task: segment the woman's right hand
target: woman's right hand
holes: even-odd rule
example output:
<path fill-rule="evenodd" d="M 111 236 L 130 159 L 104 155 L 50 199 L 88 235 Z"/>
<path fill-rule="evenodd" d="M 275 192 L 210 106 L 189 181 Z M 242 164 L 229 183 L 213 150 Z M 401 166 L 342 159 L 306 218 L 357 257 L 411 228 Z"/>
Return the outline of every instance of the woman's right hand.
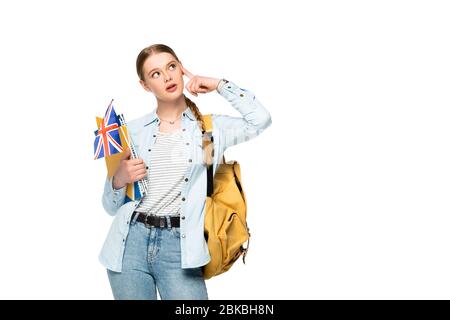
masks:
<path fill-rule="evenodd" d="M 112 183 L 114 189 L 118 189 L 122 188 L 128 184 L 140 180 L 145 177 L 147 173 L 146 166 L 142 158 L 130 159 L 131 152 L 128 146 L 122 156 L 118 169 L 113 177 Z"/>

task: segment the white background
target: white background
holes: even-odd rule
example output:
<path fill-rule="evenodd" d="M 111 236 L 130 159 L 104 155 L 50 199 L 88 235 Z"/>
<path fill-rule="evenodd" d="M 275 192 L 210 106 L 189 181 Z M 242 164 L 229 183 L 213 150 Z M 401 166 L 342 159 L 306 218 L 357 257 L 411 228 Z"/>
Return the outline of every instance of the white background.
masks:
<path fill-rule="evenodd" d="M 116 110 L 131 120 L 156 108 L 154 96 L 140 87 L 134 64 L 139 50 L 153 43 L 164 43 L 173 48 L 187 69 L 195 74 L 228 79 L 253 92 L 272 114 L 272 126 L 255 139 L 227 149 L 226 158 L 239 160 L 248 201 L 248 221 L 252 235 L 246 266 L 240 260 L 229 272 L 207 282 L 210 299 L 450 299 L 449 223 L 450 161 L 449 142 L 450 8 L 446 1 L 125 1 L 12 1 L 0 3 L 0 96 L 2 123 L 0 253 L 0 299 L 113 299 L 106 274 L 97 257 L 112 220 L 100 204 L 106 170 L 103 160 L 93 161 L 95 116 L 102 116 L 111 98 L 116 98 Z M 205 112 L 239 115 L 217 92 L 195 97 L 184 91 Z"/>

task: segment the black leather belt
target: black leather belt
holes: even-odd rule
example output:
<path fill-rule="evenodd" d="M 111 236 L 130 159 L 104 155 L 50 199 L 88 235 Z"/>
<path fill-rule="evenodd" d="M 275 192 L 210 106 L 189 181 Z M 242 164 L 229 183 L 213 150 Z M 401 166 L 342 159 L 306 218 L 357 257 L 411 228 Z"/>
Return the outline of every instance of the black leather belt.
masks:
<path fill-rule="evenodd" d="M 144 223 L 148 228 L 151 227 L 158 227 L 163 228 L 168 227 L 167 223 L 166 216 L 147 215 L 146 213 L 137 212 L 133 212 L 131 219 L 132 222 L 136 214 L 138 214 L 136 221 Z M 174 217 L 170 217 L 171 228 L 172 227 L 177 227 L 177 229 L 180 225 L 180 219 L 179 215 Z"/>

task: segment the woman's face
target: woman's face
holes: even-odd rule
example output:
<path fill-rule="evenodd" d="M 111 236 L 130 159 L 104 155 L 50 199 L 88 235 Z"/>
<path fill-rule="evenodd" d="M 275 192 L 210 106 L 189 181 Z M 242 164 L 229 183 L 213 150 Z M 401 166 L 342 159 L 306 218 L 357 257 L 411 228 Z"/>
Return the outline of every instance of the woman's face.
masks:
<path fill-rule="evenodd" d="M 182 71 L 180 67 L 180 63 L 170 54 L 165 52 L 154 54 L 145 59 L 143 66 L 145 81 L 139 80 L 144 89 L 154 94 L 159 100 L 174 100 L 183 94 L 184 83 Z M 178 87 L 173 91 L 168 91 L 165 89 L 174 84 Z"/>

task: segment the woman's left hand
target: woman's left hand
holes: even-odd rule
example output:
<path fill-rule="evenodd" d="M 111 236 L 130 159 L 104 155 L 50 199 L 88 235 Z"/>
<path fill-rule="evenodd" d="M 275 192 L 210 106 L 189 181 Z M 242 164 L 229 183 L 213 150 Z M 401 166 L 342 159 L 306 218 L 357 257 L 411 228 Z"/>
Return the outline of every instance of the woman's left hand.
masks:
<path fill-rule="evenodd" d="M 189 79 L 185 87 L 189 92 L 195 96 L 198 96 L 198 93 L 207 93 L 212 91 L 216 89 L 220 81 L 220 79 L 215 78 L 205 77 L 194 75 L 186 69 L 180 64 L 183 75 L 186 75 Z"/>

